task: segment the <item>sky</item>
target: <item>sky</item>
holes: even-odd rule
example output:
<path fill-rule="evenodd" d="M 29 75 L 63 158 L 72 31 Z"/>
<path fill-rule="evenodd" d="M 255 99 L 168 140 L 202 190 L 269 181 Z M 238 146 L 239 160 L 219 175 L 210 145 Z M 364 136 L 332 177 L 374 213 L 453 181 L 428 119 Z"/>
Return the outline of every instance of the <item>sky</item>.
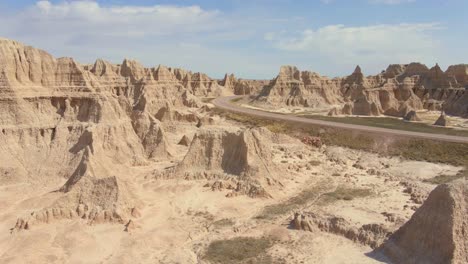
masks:
<path fill-rule="evenodd" d="M 331 77 L 347 75 L 353 71 L 356 65 L 360 65 L 365 74 L 375 74 L 396 63 L 422 62 L 430 67 L 438 63 L 443 69 L 453 64 L 468 63 L 468 1 L 464 0 L 269 0 L 163 0 L 159 1 L 141 0 L 130 1 L 118 0 L 47 0 L 0 0 L 0 37 L 16 40 L 47 51 L 57 57 L 72 57 L 81 63 L 92 63 L 99 57 L 114 63 L 121 63 L 124 58 L 134 59 L 149 67 L 164 65 L 183 68 L 196 72 L 204 72 L 214 78 L 221 78 L 226 73 L 234 73 L 237 77 L 252 79 L 270 79 L 276 76 L 281 65 L 296 65 L 299 69 L 314 71 Z"/>

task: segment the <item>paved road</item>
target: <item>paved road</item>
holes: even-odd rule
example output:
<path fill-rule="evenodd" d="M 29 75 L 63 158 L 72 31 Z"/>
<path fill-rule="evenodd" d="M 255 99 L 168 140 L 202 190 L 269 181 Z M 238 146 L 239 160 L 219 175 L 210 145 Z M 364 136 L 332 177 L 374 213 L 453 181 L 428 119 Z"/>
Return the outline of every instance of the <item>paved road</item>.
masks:
<path fill-rule="evenodd" d="M 462 143 L 468 143 L 468 137 L 436 134 L 390 129 L 368 126 L 349 124 L 328 121 L 318 120 L 301 117 L 290 115 L 286 115 L 262 111 L 249 108 L 245 108 L 230 102 L 232 100 L 243 96 L 230 96 L 226 97 L 219 97 L 211 102 L 217 107 L 231 112 L 240 113 L 252 116 L 261 117 L 278 120 L 294 122 L 306 124 L 316 125 L 342 129 L 353 130 L 368 132 L 379 134 L 384 134 L 390 136 L 408 137 L 415 138 Z"/>

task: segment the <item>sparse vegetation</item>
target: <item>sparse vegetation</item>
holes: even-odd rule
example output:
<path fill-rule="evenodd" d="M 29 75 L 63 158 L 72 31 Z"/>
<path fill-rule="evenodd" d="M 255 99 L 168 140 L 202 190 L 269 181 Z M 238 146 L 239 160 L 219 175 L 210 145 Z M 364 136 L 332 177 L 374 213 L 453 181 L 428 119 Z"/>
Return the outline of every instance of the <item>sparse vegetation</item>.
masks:
<path fill-rule="evenodd" d="M 438 163 L 445 163 L 460 166 L 468 166 L 468 144 L 458 143 L 442 142 L 427 140 L 419 140 L 412 139 L 408 140 L 402 140 L 395 144 L 389 146 L 388 154 L 401 156 L 408 159 L 415 160 L 423 160 Z"/>
<path fill-rule="evenodd" d="M 322 163 L 318 160 L 312 160 L 311 162 L 310 160 L 310 165 L 314 166 L 318 166 Z"/>
<path fill-rule="evenodd" d="M 267 255 L 266 251 L 273 245 L 272 241 L 266 237 L 257 238 L 247 237 L 239 237 L 227 240 L 218 240 L 211 242 L 203 258 L 213 263 L 221 263 L 225 264 L 232 263 L 273 263 L 271 256 Z"/>
<path fill-rule="evenodd" d="M 204 103 L 209 103 L 215 99 L 216 98 L 206 97 L 205 98 L 201 98 L 201 101 Z"/>
<path fill-rule="evenodd" d="M 235 98 L 230 101 L 234 103 L 235 103 L 240 101 L 244 98 L 242 97 L 237 97 L 239 98 Z"/>
<path fill-rule="evenodd" d="M 287 133 L 290 129 L 286 124 L 286 122 L 276 121 L 264 118 L 260 118 L 246 115 L 242 114 L 233 113 L 229 112 L 225 112 L 221 110 L 217 110 L 219 114 L 223 116 L 227 119 L 233 120 L 244 124 L 248 126 L 258 127 L 265 127 L 271 131 L 277 133 Z"/>
<path fill-rule="evenodd" d="M 320 197 L 319 203 L 322 204 L 327 204 L 335 202 L 341 200 L 349 201 L 357 198 L 361 198 L 366 197 L 372 195 L 372 191 L 370 189 L 360 188 L 350 188 L 342 186 L 338 186 L 336 190 L 332 192 L 326 193 Z"/>
<path fill-rule="evenodd" d="M 451 182 L 455 180 L 463 178 L 468 179 L 468 172 L 466 171 L 462 171 L 455 175 L 439 175 L 435 177 L 428 179 L 424 180 L 424 182 L 438 185 L 441 184 L 443 184 Z"/>
<path fill-rule="evenodd" d="M 196 217 L 198 217 L 206 219 L 208 221 L 213 221 L 215 216 L 210 213 L 205 211 L 198 211 L 193 215 Z"/>
<path fill-rule="evenodd" d="M 219 229 L 225 227 L 232 226 L 234 225 L 234 221 L 231 219 L 224 218 L 226 219 L 221 219 L 214 222 L 213 223 L 213 227 L 217 229 Z"/>
<path fill-rule="evenodd" d="M 331 185 L 332 181 L 328 179 L 320 182 L 310 187 L 305 189 L 297 195 L 281 203 L 272 205 L 266 206 L 259 215 L 256 216 L 257 219 L 274 219 L 275 217 L 289 213 L 316 200 L 323 194 L 329 191 L 332 187 Z"/>
<path fill-rule="evenodd" d="M 441 127 L 432 126 L 424 123 L 406 122 L 400 119 L 388 117 L 335 117 L 319 115 L 299 115 L 302 117 L 319 120 L 329 121 L 343 123 L 348 124 L 352 124 L 370 126 L 408 131 L 441 134 L 463 136 L 468 136 L 468 131 L 464 130 L 459 130 L 451 128 Z"/>

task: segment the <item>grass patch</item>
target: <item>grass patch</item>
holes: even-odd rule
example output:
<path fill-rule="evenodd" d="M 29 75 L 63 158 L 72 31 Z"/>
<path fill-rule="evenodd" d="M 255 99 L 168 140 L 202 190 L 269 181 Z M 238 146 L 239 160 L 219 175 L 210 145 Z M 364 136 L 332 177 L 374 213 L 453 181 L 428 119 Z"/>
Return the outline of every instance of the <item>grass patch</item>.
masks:
<path fill-rule="evenodd" d="M 291 130 L 289 126 L 284 122 L 263 118 L 260 118 L 247 115 L 228 112 L 223 111 L 218 109 L 218 114 L 226 118 L 227 119 L 242 123 L 248 126 L 256 127 L 258 126 L 265 127 L 271 131 L 277 133 L 286 133 Z"/>
<path fill-rule="evenodd" d="M 211 242 L 203 258 L 214 263 L 272 263 L 272 258 L 266 254 L 267 249 L 274 245 L 269 238 L 261 237 L 263 238 L 237 237 L 237 238 L 226 240 L 218 240 Z"/>
<path fill-rule="evenodd" d="M 236 103 L 242 100 L 244 98 L 242 97 L 237 97 L 239 98 L 235 98 L 229 101 L 232 101 L 230 102 Z"/>
<path fill-rule="evenodd" d="M 194 215 L 196 217 L 204 218 L 205 220 L 209 221 L 213 221 L 215 217 L 215 216 L 208 212 L 204 211 L 205 212 L 201 211 L 197 211 Z"/>
<path fill-rule="evenodd" d="M 468 137 L 468 131 L 464 130 L 459 130 L 451 128 L 431 126 L 431 125 L 424 123 L 406 122 L 400 119 L 388 117 L 334 117 L 318 115 L 301 115 L 299 116 L 309 118 L 311 119 L 328 121 L 348 124 L 352 124 L 368 126 L 384 128 L 400 130 L 418 132 L 437 134 L 453 135 L 458 136 L 463 136 Z"/>
<path fill-rule="evenodd" d="M 313 166 L 317 166 L 321 165 L 321 161 L 315 160 L 313 160 L 308 163 Z"/>
<path fill-rule="evenodd" d="M 225 227 L 232 226 L 234 225 L 234 221 L 232 219 L 228 219 L 227 218 L 219 220 L 218 220 L 214 222 L 213 223 L 213 227 L 219 229 Z"/>
<path fill-rule="evenodd" d="M 269 205 L 263 208 L 260 214 L 255 217 L 257 219 L 273 219 L 278 216 L 286 214 L 298 209 L 318 199 L 322 194 L 327 192 L 331 188 L 330 183 L 333 181 L 329 180 L 324 180 L 314 185 L 305 189 L 297 195 L 283 202 L 277 204 Z"/>
<path fill-rule="evenodd" d="M 209 103 L 215 99 L 216 98 L 211 98 L 207 97 L 205 98 L 201 98 L 201 101 L 204 103 Z"/>
<path fill-rule="evenodd" d="M 401 141 L 388 147 L 388 154 L 395 156 L 401 156 L 407 159 L 416 160 L 423 160 L 438 163 L 445 163 L 460 166 L 468 166 L 468 144 L 458 143 L 442 142 L 427 140 L 422 140 L 410 139 L 412 140 Z"/>
<path fill-rule="evenodd" d="M 424 182 L 437 185 L 442 184 L 448 183 L 453 181 L 459 179 L 463 178 L 468 179 L 468 173 L 467 171 L 463 171 L 461 172 L 460 172 L 455 175 L 439 175 L 432 178 L 423 180 L 423 182 Z"/>
<path fill-rule="evenodd" d="M 332 192 L 326 193 L 320 197 L 319 203 L 322 204 L 327 204 L 335 202 L 340 200 L 349 201 L 357 198 L 361 198 L 366 197 L 372 195 L 372 191 L 370 189 L 360 188 L 348 188 L 343 186 L 339 186 L 336 190 Z"/>

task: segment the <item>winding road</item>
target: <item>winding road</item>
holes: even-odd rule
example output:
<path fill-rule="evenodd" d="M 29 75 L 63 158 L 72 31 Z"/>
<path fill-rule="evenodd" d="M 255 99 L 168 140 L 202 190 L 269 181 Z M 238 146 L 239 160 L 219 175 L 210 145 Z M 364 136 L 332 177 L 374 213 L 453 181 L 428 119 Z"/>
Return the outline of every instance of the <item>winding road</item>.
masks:
<path fill-rule="evenodd" d="M 311 119 L 297 116 L 280 114 L 242 107 L 231 102 L 232 100 L 244 96 L 229 96 L 225 97 L 220 97 L 213 100 L 212 103 L 219 108 L 231 112 L 244 114 L 252 116 L 266 118 L 276 120 L 294 122 L 298 123 L 322 126 L 342 129 L 353 130 L 378 134 L 384 134 L 390 136 L 406 137 L 442 141 L 460 143 L 468 143 L 468 137 L 429 133 L 417 132 L 376 127 L 359 125 L 349 124 L 327 121 Z"/>

